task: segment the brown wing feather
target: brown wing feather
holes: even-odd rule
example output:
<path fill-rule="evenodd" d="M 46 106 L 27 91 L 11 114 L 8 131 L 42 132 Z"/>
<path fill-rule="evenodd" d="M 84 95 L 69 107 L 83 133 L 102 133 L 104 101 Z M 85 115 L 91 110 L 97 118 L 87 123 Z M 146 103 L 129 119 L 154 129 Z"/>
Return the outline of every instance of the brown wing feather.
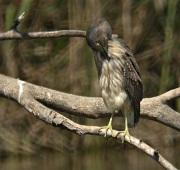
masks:
<path fill-rule="evenodd" d="M 135 124 L 139 121 L 140 113 L 140 101 L 142 100 L 143 96 L 143 89 L 142 82 L 140 74 L 140 70 L 138 65 L 132 53 L 127 46 L 124 41 L 125 40 L 119 39 L 118 40 L 124 48 L 125 50 L 125 54 L 122 56 L 125 62 L 124 71 L 123 69 L 124 75 L 124 87 L 127 93 L 131 103 L 131 105 L 134 111 L 134 124 Z"/>
<path fill-rule="evenodd" d="M 126 60 L 126 62 L 124 70 L 124 85 L 125 89 L 128 94 L 129 100 L 130 98 L 131 105 L 134 111 L 134 121 L 135 125 L 139 120 L 140 114 L 140 102 L 142 99 L 142 92 L 143 88 L 141 79 L 139 75 L 136 71 L 132 63 L 132 61 L 130 57 L 125 56 Z"/>

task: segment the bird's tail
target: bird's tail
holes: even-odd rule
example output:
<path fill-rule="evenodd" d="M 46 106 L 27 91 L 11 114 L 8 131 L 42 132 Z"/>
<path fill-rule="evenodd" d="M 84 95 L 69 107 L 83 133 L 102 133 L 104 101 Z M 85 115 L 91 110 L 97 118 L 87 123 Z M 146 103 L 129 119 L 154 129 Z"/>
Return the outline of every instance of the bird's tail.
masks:
<path fill-rule="evenodd" d="M 132 128 L 135 127 L 139 120 L 140 114 L 140 106 L 136 106 L 134 107 L 130 107 L 130 108 L 127 113 L 128 123 L 128 127 Z"/>
<path fill-rule="evenodd" d="M 134 119 L 134 111 L 133 110 L 129 110 L 126 114 L 127 114 L 128 126 L 128 127 L 133 128 L 135 126 Z"/>

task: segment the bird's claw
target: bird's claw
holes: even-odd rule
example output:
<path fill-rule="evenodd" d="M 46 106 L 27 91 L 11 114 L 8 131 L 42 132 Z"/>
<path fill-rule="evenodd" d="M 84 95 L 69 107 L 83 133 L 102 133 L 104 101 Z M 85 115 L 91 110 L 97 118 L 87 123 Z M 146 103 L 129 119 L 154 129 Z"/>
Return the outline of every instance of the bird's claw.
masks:
<path fill-rule="evenodd" d="M 99 127 L 98 133 L 101 129 L 105 129 L 105 132 L 104 137 L 107 137 L 107 133 L 109 129 L 110 130 L 112 134 L 112 130 L 113 130 L 111 125 L 106 125 L 108 126 L 104 126 L 100 128 Z"/>
<path fill-rule="evenodd" d="M 119 134 L 122 134 L 123 132 L 123 137 L 121 138 L 122 142 L 123 143 L 124 143 L 125 137 L 128 136 L 129 138 L 130 144 L 131 142 L 131 138 L 128 130 L 126 128 L 124 131 L 120 131 L 116 134 L 116 138 Z"/>

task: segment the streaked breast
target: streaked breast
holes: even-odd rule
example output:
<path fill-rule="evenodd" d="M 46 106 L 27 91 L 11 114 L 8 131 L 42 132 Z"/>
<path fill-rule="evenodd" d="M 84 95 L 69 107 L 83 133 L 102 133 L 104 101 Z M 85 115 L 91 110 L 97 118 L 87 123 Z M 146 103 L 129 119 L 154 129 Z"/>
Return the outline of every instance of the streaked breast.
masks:
<path fill-rule="evenodd" d="M 104 102 L 106 105 L 111 111 L 120 110 L 120 109 L 124 103 L 127 97 L 127 95 L 124 89 L 123 78 L 123 73 L 124 61 L 122 60 L 123 50 L 124 49 L 121 49 L 119 44 L 115 41 L 109 41 L 108 55 L 112 58 L 108 61 L 109 60 L 104 60 L 102 64 L 101 75 L 99 79 L 100 86 L 102 91 L 102 95 Z"/>

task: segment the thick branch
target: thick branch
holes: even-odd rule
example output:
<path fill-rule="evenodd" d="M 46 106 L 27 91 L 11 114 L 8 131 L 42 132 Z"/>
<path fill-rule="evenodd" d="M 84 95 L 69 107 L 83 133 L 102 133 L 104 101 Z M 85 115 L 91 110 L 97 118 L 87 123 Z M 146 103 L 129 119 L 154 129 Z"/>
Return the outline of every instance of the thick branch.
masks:
<path fill-rule="evenodd" d="M 162 103 L 166 103 L 171 100 L 174 99 L 179 98 L 180 96 L 180 90 L 171 90 L 159 96 L 160 99 Z M 179 89 L 180 89 L 180 88 L 176 88 Z"/>
<path fill-rule="evenodd" d="M 104 104 L 102 98 L 92 97 L 86 97 L 69 94 L 49 89 L 24 82 L 23 86 L 25 91 L 29 91 L 33 95 L 35 99 L 53 108 L 75 115 L 79 116 L 83 116 L 96 119 L 97 118 L 108 117 L 111 113 L 107 109 Z M 141 103 L 141 118 L 149 119 L 157 121 L 170 127 L 175 129 L 180 130 L 180 114 L 172 109 L 162 101 L 162 95 L 156 97 L 143 99 Z M 18 92 L 17 80 L 6 76 L 0 75 L 0 95 L 5 97 L 14 99 L 13 95 L 18 95 L 19 91 Z M 171 91 L 164 94 L 165 95 L 169 94 L 169 93 L 173 94 L 177 94 L 175 98 L 179 96 L 180 88 L 177 88 Z M 117 113 L 116 116 L 122 116 L 121 113 Z M 13 94 L 9 93 L 13 90 Z"/>
<path fill-rule="evenodd" d="M 94 126 L 87 126 L 78 124 L 72 121 L 60 114 L 48 108 L 40 103 L 35 99 L 31 90 L 30 87 L 35 89 L 37 87 L 21 81 L 6 77 L 1 75 L 0 80 L 2 83 L 0 86 L 0 92 L 1 94 L 17 101 L 31 113 L 32 113 L 40 119 L 47 123 L 57 127 L 64 128 L 70 131 L 79 135 L 84 135 L 86 134 L 104 136 L 105 132 L 106 133 L 103 129 L 99 131 L 100 127 Z M 157 150 L 155 150 L 142 141 L 132 136 L 131 135 L 130 140 L 126 135 L 125 140 L 126 142 L 130 143 L 136 147 L 144 152 L 155 160 L 166 169 L 176 170 L 176 168 L 171 164 L 164 158 L 163 158 L 161 154 L 159 154 Z M 123 135 L 124 134 L 120 134 L 117 136 L 118 131 L 113 130 L 112 132 L 110 131 L 107 132 L 108 137 L 110 137 L 116 139 L 122 139 Z M 48 92 L 43 94 L 52 99 L 52 93 L 50 92 Z M 41 88 L 45 90 L 45 91 L 49 89 L 47 89 Z M 70 97 L 74 97 L 73 95 Z M 131 138 L 131 143 L 130 141 Z"/>
<path fill-rule="evenodd" d="M 156 121 L 172 128 L 177 129 L 175 130 L 180 130 L 180 113 L 177 112 L 169 107 L 166 103 L 168 100 L 164 99 L 166 98 L 162 99 L 163 94 L 159 96 L 151 98 L 146 98 L 142 100 L 141 105 L 141 114 L 142 118 L 149 119 Z M 170 91 L 174 93 L 179 93 L 180 89 L 180 88 L 176 88 Z M 174 97 L 177 98 L 177 96 Z"/>
<path fill-rule="evenodd" d="M 26 95 L 27 96 L 22 98 L 26 100 L 21 103 L 22 104 L 26 107 L 26 109 L 38 117 L 45 122 L 55 126 L 65 128 L 79 135 L 83 135 L 87 134 L 94 135 L 99 135 L 104 136 L 106 132 L 103 130 L 99 131 L 100 127 L 94 126 L 86 126 L 78 124 L 74 122 L 54 111 L 37 102 L 31 95 L 26 94 Z M 155 160 L 161 165 L 165 168 L 171 170 L 176 169 L 173 165 L 169 163 L 166 159 L 159 154 L 157 150 L 155 150 L 142 141 L 132 136 L 130 137 L 131 141 L 130 141 L 128 137 L 125 137 L 125 141 L 133 145 L 144 152 Z M 112 132 L 108 131 L 108 136 L 115 139 L 122 139 L 123 135 L 124 134 L 121 134 L 116 137 L 118 131 L 114 130 Z"/>

